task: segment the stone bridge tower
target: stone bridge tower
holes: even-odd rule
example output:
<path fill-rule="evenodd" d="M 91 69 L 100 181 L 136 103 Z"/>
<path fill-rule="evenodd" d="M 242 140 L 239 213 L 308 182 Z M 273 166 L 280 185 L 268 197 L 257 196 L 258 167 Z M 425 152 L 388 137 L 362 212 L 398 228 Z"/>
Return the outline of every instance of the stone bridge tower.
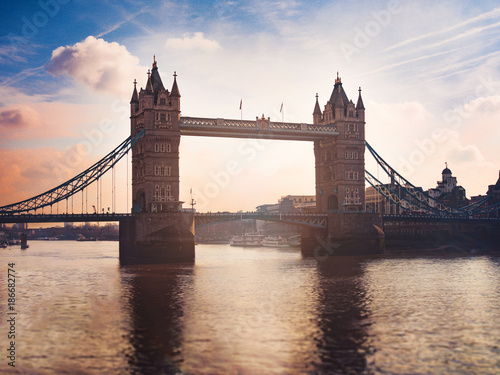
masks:
<path fill-rule="evenodd" d="M 323 111 L 321 111 L 317 94 L 313 117 L 314 124 L 323 125 L 331 124 L 337 126 L 338 136 L 325 138 L 314 143 L 316 175 L 316 196 L 317 212 L 324 213 L 361 212 L 365 210 L 365 182 L 364 173 L 365 169 L 364 162 L 365 140 L 365 110 L 361 96 L 360 88 L 356 106 L 347 96 L 342 86 L 341 80 L 337 73 L 334 87 L 330 98 L 326 104 Z"/>
<path fill-rule="evenodd" d="M 180 206 L 179 197 L 179 154 L 180 132 L 179 126 L 180 110 L 180 96 L 175 73 L 171 92 L 165 89 L 158 71 L 157 62 L 154 61 L 145 86 L 137 93 L 135 81 L 131 104 L 131 133 L 132 137 L 144 129 L 146 129 L 145 135 L 134 145 L 132 152 L 132 189 L 133 213 L 142 212 L 155 212 L 178 211 Z"/>
<path fill-rule="evenodd" d="M 127 221 L 122 221 L 120 225 L 120 260 L 122 264 L 183 262 L 194 260 L 194 219 L 192 213 L 182 212 L 182 204 L 179 200 L 179 192 L 180 96 L 175 73 L 171 91 L 165 89 L 159 73 L 155 58 L 152 67 L 148 74 L 146 85 L 138 93 L 135 81 L 131 102 L 131 136 L 133 137 L 143 130 L 144 134 L 132 148 L 132 212 L 134 216 Z"/>
<path fill-rule="evenodd" d="M 314 142 L 316 181 L 316 206 L 318 213 L 328 213 L 328 226 L 325 231 L 308 228 L 303 228 L 301 244 L 302 253 L 320 258 L 331 255 L 349 255 L 373 253 L 379 253 L 384 246 L 384 234 L 382 230 L 382 219 L 380 214 L 365 213 L 365 168 L 364 163 L 365 141 L 365 111 L 360 88 L 356 105 L 347 96 L 342 86 L 341 80 L 337 73 L 334 88 L 329 99 L 321 112 L 317 94 L 313 115 L 313 122 L 317 125 L 332 125 L 336 127 L 338 135 L 324 138 Z"/>

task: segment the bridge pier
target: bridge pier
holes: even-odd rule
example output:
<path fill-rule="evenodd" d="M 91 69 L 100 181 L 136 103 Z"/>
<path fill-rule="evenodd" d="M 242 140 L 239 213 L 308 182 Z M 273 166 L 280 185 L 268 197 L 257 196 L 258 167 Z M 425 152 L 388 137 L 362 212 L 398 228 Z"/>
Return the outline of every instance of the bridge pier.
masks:
<path fill-rule="evenodd" d="M 379 254 L 385 250 L 385 236 L 382 230 L 383 224 L 381 214 L 372 213 L 350 212 L 344 213 L 334 213 L 328 214 L 328 226 L 326 230 L 322 229 L 304 228 L 302 234 L 301 249 L 303 256 L 313 256 L 319 260 L 324 259 L 329 256 L 346 255 L 362 255 Z"/>
<path fill-rule="evenodd" d="M 120 237 L 119 250 L 120 264 L 124 265 L 135 264 L 148 264 L 178 262 L 193 262 L 195 257 L 194 222 L 194 218 L 192 213 L 177 212 L 163 212 L 161 213 L 136 213 L 134 217 L 120 221 Z"/>

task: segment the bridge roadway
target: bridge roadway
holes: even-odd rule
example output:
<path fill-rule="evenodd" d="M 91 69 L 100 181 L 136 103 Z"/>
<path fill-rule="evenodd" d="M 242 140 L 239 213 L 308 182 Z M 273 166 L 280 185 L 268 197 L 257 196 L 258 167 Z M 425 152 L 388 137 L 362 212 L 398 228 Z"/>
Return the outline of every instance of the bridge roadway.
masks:
<path fill-rule="evenodd" d="M 102 213 L 98 214 L 93 214 L 16 214 L 0 215 L 0 223 L 51 223 L 74 222 L 114 222 L 124 220 L 128 218 L 132 218 L 133 214 L 121 213 Z"/>
<path fill-rule="evenodd" d="M 250 219 L 279 222 L 289 224 L 321 228 L 327 228 L 328 214 L 306 214 L 249 212 L 233 213 L 227 212 L 205 213 L 199 213 L 195 212 L 195 225 L 199 227 L 202 226 L 226 222 Z M 125 213 L 95 213 L 93 214 L 6 214 L 0 215 L 0 223 L 34 223 L 79 222 L 115 222 L 125 220 L 133 217 L 133 214 Z M 479 223 L 489 223 L 500 224 L 500 218 L 452 216 L 420 215 L 415 214 L 411 215 L 383 215 L 384 222 L 452 222 Z"/>
<path fill-rule="evenodd" d="M 254 120 L 240 120 L 217 118 L 207 118 L 181 117 L 179 123 L 180 131 L 181 135 L 202 136 L 228 137 L 235 138 L 253 138 L 262 139 L 285 140 L 312 141 L 319 140 L 325 137 L 335 136 L 339 135 L 336 125 L 320 125 L 301 123 L 273 122 L 268 119 L 263 118 Z"/>
<path fill-rule="evenodd" d="M 249 219 L 253 219 L 267 221 L 273 221 L 288 224 L 321 228 L 327 228 L 327 214 L 313 214 L 273 213 L 253 212 L 235 213 L 223 212 L 221 213 L 195 213 L 195 225 L 199 227 L 202 226 L 225 222 Z"/>
<path fill-rule="evenodd" d="M 255 219 L 267 221 L 274 221 L 283 223 L 322 228 L 326 228 L 327 224 L 327 215 L 317 214 L 270 214 L 255 212 L 239 213 L 220 212 L 216 213 L 195 213 L 195 226 L 202 226 L 219 223 L 249 219 Z M 133 214 L 121 213 L 95 213 L 93 214 L 16 214 L 0 215 L 0 223 L 45 223 L 68 222 L 114 222 L 128 219 L 133 217 Z"/>
<path fill-rule="evenodd" d="M 500 218 L 477 217 L 473 216 L 453 215 L 443 215 L 409 214 L 405 215 L 403 214 L 387 214 L 383 216 L 384 224 L 391 221 L 408 222 L 454 222 L 477 223 L 496 223 L 500 224 Z"/>

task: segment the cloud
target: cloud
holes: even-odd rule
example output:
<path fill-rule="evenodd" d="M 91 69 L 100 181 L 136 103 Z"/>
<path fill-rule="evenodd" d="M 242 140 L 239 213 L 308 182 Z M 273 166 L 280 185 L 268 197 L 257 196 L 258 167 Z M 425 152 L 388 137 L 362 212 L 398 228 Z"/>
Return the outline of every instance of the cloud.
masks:
<path fill-rule="evenodd" d="M 79 170 L 68 170 L 61 174 L 61 169 L 57 166 L 66 162 L 67 156 L 71 153 L 71 149 L 65 152 L 53 148 L 45 147 L 37 149 L 22 149 L 10 150 L 0 149 L 0 157 L 3 162 L 0 165 L 0 184 L 1 188 L 0 201 L 1 206 L 17 202 L 39 194 L 53 188 Z M 76 167 L 81 169 L 81 164 Z"/>
<path fill-rule="evenodd" d="M 195 32 L 193 36 L 186 35 L 182 38 L 170 38 L 166 40 L 165 47 L 177 50 L 191 51 L 189 50 L 202 50 L 208 52 L 213 52 L 217 50 L 221 49 L 221 47 L 217 41 L 208 39 L 205 38 L 202 32 Z"/>
<path fill-rule="evenodd" d="M 20 128 L 35 128 L 41 125 L 41 116 L 36 110 L 29 106 L 23 105 L 18 105 L 16 106 L 8 107 L 0 109 L 0 133 L 3 137 L 5 132 L 15 131 Z"/>
<path fill-rule="evenodd" d="M 482 155 L 477 146 L 473 145 L 457 145 L 456 148 L 452 149 L 449 154 L 452 159 L 453 160 L 460 163 L 471 162 L 483 163 L 487 161 L 485 159 Z"/>
<path fill-rule="evenodd" d="M 139 58 L 134 56 L 123 46 L 115 42 L 109 43 L 102 39 L 97 39 L 93 36 L 89 36 L 82 42 L 77 43 L 72 46 L 59 47 L 53 51 L 51 59 L 46 65 L 46 69 L 52 76 L 67 75 L 71 77 L 76 81 L 96 91 L 101 92 L 111 93 L 123 98 L 130 96 L 132 91 L 132 83 L 134 78 L 142 77 L 147 68 L 139 65 Z"/>

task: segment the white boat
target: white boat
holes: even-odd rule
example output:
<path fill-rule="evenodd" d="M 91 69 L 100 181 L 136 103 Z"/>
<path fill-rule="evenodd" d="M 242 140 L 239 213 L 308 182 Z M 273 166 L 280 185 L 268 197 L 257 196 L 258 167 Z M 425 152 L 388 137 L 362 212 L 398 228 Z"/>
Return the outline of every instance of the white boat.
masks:
<path fill-rule="evenodd" d="M 268 236 L 270 237 L 266 237 L 262 242 L 262 245 L 266 247 L 289 247 L 289 245 L 287 242 L 287 240 L 281 237 L 272 236 Z"/>
<path fill-rule="evenodd" d="M 264 235 L 254 234 L 246 234 L 242 236 L 233 236 L 230 240 L 230 245 L 233 246 L 262 246 L 262 243 L 265 236 Z"/>
<path fill-rule="evenodd" d="M 301 235 L 297 235 L 289 237 L 288 236 L 287 241 L 288 245 L 292 247 L 299 247 L 301 244 Z"/>

